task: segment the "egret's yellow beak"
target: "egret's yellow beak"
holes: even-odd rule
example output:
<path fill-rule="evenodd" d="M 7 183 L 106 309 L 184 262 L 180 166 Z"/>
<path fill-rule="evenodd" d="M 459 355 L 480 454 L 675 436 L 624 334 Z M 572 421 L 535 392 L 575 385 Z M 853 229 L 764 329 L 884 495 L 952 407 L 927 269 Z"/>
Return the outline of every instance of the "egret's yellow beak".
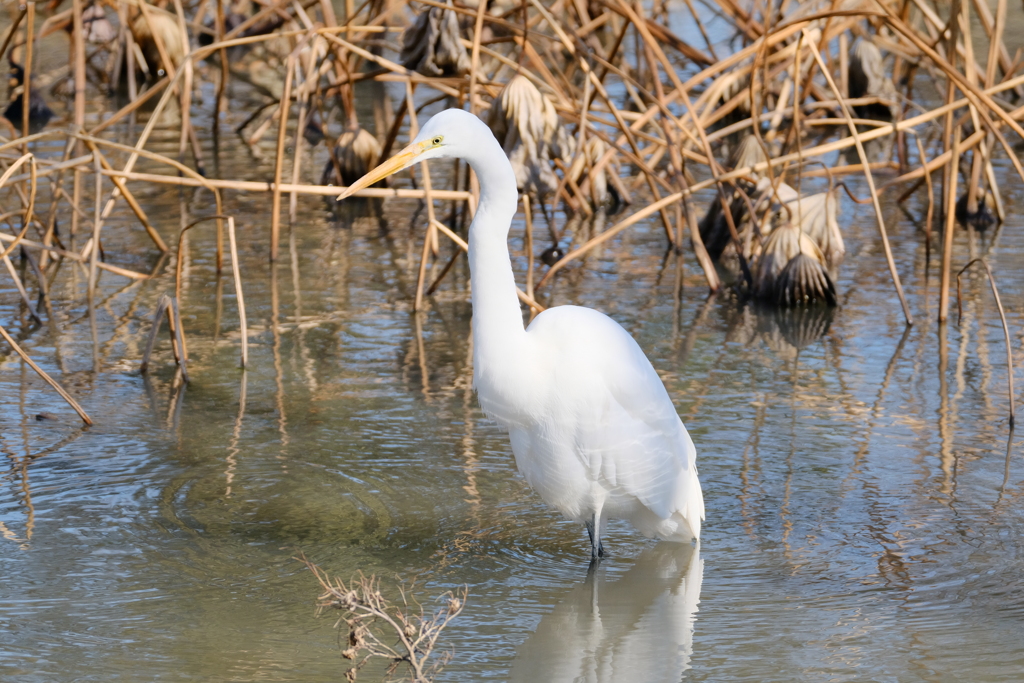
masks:
<path fill-rule="evenodd" d="M 413 164 L 418 156 L 432 146 L 432 141 L 424 141 L 410 145 L 371 171 L 347 188 L 336 199 L 340 201 L 369 186 L 408 167 Z"/>

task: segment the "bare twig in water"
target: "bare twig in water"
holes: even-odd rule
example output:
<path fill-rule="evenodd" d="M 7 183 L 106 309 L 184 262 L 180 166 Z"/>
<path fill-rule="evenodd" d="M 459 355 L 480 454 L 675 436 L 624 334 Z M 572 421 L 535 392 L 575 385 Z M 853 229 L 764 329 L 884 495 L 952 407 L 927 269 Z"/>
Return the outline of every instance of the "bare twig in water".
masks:
<path fill-rule="evenodd" d="M 341 610 L 340 623 L 344 622 L 349 630 L 346 647 L 341 656 L 355 663 L 346 673 L 346 680 L 355 681 L 361 668 L 374 659 L 390 662 L 386 673 L 389 677 L 402 669 L 412 683 L 430 683 L 451 659 L 453 651 L 436 652 L 440 634 L 464 608 L 468 592 L 466 587 L 445 593 L 437 598 L 438 607 L 431 612 L 417 601 L 411 592 L 411 586 L 398 587 L 399 601 L 391 601 L 381 591 L 379 578 L 360 575 L 347 583 L 332 577 L 304 557 L 299 557 L 317 579 L 323 591 L 318 600 L 318 607 Z"/>

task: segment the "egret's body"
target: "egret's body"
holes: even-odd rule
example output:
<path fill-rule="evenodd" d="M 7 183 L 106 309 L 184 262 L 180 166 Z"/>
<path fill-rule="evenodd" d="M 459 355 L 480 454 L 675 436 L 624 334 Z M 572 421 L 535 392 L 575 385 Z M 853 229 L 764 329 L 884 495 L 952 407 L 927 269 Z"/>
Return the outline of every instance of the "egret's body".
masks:
<path fill-rule="evenodd" d="M 479 178 L 480 200 L 469 234 L 474 340 L 474 383 L 482 409 L 508 429 L 518 468 L 543 499 L 571 519 L 586 524 L 591 533 L 593 557 L 603 554 L 600 535 L 605 518 L 625 518 L 647 536 L 683 542 L 698 538 L 705 508 L 695 465 L 696 451 L 661 381 L 639 346 L 622 327 L 602 313 L 572 305 L 545 310 L 525 330 L 506 241 L 518 199 L 515 175 L 497 140 L 478 118 L 460 110 L 446 110 L 431 119 L 410 146 L 345 191 L 342 198 L 416 162 L 439 157 L 460 157 L 470 164 Z"/>

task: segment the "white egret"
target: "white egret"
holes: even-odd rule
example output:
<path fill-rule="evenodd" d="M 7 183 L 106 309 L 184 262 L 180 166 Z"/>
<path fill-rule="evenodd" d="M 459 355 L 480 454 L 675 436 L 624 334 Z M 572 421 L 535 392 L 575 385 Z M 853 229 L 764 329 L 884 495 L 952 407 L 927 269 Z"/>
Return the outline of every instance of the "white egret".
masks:
<path fill-rule="evenodd" d="M 472 114 L 451 108 L 431 118 L 410 145 L 345 190 L 339 200 L 415 163 L 435 158 L 460 158 L 469 163 L 479 178 L 480 200 L 469 234 L 474 346 L 474 383 L 482 409 L 508 429 L 518 469 L 543 500 L 571 519 L 585 524 L 590 536 L 593 560 L 604 555 L 600 532 L 608 518 L 625 518 L 646 536 L 683 543 L 698 538 L 705 509 L 695 463 L 697 452 L 662 382 L 639 346 L 621 326 L 600 312 L 577 306 L 560 306 L 541 312 L 525 330 L 506 241 L 518 201 L 515 172 L 489 128 Z"/>

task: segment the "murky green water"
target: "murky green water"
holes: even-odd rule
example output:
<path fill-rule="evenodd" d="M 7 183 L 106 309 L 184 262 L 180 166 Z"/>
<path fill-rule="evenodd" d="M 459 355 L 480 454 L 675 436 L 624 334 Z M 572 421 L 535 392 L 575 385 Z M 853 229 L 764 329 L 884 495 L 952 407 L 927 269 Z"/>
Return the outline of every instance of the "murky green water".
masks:
<path fill-rule="evenodd" d="M 7 463 L 0 486 L 0 670 L 4 680 L 340 680 L 346 669 L 332 615 L 315 616 L 316 581 L 294 557 L 301 552 L 333 575 L 416 579 L 423 600 L 465 583 L 470 603 L 443 637 L 455 653 L 443 681 L 1016 681 L 1024 677 L 1024 468 L 1020 439 L 1008 438 L 1005 357 L 1000 324 L 984 277 L 966 275 L 962 325 L 936 326 L 938 262 L 927 260 L 923 236 L 889 194 L 885 208 L 897 261 L 917 324 L 905 329 L 868 208 L 842 200 L 848 255 L 840 276 L 841 305 L 832 315 L 779 315 L 740 305 L 726 293 L 710 299 L 692 257 L 666 258 L 659 224 L 642 223 L 561 276 L 549 291 L 551 304 L 580 303 L 606 311 L 634 334 L 664 379 L 697 446 L 708 514 L 700 550 L 645 541 L 624 524 L 612 523 L 606 542 L 612 556 L 588 579 L 586 533 L 546 508 L 517 474 L 505 434 L 481 414 L 471 390 L 468 275 L 461 260 L 420 317 L 410 312 L 423 223 L 415 202 L 386 204 L 383 218 L 333 217 L 319 199 L 299 199 L 299 220 L 285 236 L 278 265 L 267 265 L 268 197 L 226 193 L 226 210 L 238 217 L 250 331 L 250 370 L 237 370 L 239 331 L 233 284 L 214 272 L 211 223 L 189 238 L 183 306 L 193 382 L 176 385 L 168 341 L 162 336 L 148 380 L 137 371 L 156 301 L 174 288 L 172 263 L 156 259 L 122 207 L 103 233 L 110 262 L 158 275 L 137 284 L 104 273 L 94 330 L 85 305 L 86 275 L 66 263 L 54 284 L 55 324 L 37 329 L 25 323 L 9 280 L 0 277 L 0 318 L 34 357 L 76 395 L 97 423 L 88 429 L 14 356 L 0 362 L 0 445 Z M 1011 329 L 1020 386 L 1024 283 L 1021 193 L 1012 193 L 1010 223 L 983 236 L 958 232 L 954 264 L 985 254 L 998 276 Z M 139 197 L 165 236 L 214 209 L 209 193 L 140 185 Z M 262 179 L 272 176 L 272 159 L 242 152 L 230 131 L 248 112 L 228 113 L 219 159 L 205 139 L 212 176 Z M 525 273 L 522 225 L 511 233 L 517 273 Z M 178 133 L 167 131 L 151 147 L 175 154 Z M 309 166 L 318 175 L 325 153 L 321 146 Z M 921 196 L 905 208 L 923 214 Z"/>

